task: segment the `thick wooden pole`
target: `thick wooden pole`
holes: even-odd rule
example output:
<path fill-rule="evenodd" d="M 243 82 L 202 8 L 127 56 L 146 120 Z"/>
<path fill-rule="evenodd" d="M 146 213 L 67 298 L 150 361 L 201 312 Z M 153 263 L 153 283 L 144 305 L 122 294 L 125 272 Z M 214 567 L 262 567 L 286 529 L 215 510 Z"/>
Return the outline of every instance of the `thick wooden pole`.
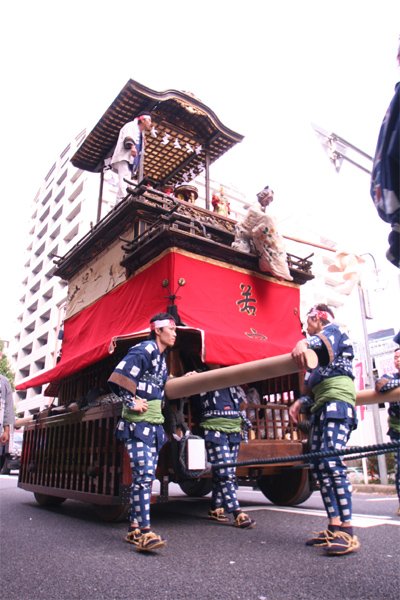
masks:
<path fill-rule="evenodd" d="M 387 392 L 380 394 L 373 390 L 365 390 L 357 392 L 356 399 L 356 406 L 365 405 L 378 404 L 386 402 L 393 402 L 400 401 L 400 387 Z"/>
<path fill-rule="evenodd" d="M 286 354 L 280 356 L 253 361 L 246 363 L 200 373 L 195 373 L 189 376 L 184 376 L 168 380 L 165 386 L 165 394 L 170 399 L 176 399 L 196 394 L 257 381 L 274 377 L 282 376 L 302 371 L 303 369 L 297 368 L 290 354 Z M 307 364 L 308 368 L 312 369 L 316 367 L 318 363 L 318 358 L 314 351 L 307 349 Z"/>
<path fill-rule="evenodd" d="M 33 420 L 33 416 L 31 414 L 30 416 L 22 418 L 17 418 L 14 425 L 15 429 L 19 429 L 19 428 L 23 427 Z"/>

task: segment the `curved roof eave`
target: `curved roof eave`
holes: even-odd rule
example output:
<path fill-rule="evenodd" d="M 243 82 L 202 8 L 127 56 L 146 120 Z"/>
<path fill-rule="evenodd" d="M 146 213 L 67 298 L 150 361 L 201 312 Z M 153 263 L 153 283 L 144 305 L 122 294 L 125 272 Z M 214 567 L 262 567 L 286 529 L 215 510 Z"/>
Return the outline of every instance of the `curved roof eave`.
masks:
<path fill-rule="evenodd" d="M 92 172 L 100 172 L 106 158 L 110 156 L 115 146 L 121 126 L 134 119 L 142 111 L 152 112 L 153 123 L 157 132 L 156 138 L 149 134 L 146 137 L 146 151 L 144 165 L 144 174 L 157 185 L 164 182 L 177 183 L 181 181 L 183 173 L 191 171 L 196 175 L 202 170 L 207 152 L 211 164 L 232 147 L 243 140 L 243 136 L 231 130 L 223 125 L 213 111 L 188 93 L 172 90 L 157 92 L 146 87 L 131 79 L 127 83 L 86 138 L 71 160 L 75 167 Z M 168 145 L 159 143 L 163 139 L 172 140 Z M 194 149 L 189 157 L 187 148 Z"/>

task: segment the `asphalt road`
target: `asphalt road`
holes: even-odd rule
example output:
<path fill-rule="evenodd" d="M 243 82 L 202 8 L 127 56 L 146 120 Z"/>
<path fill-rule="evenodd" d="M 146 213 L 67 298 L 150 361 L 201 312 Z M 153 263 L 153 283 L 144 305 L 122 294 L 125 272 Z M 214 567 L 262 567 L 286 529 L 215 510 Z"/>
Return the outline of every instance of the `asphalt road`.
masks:
<path fill-rule="evenodd" d="M 267 600 L 400 600 L 400 518 L 395 513 L 398 503 L 396 496 L 354 493 L 355 523 L 361 546 L 356 552 L 343 556 L 327 556 L 322 548 L 309 548 L 304 544 L 311 531 L 325 529 L 326 519 L 318 492 L 300 507 L 281 508 L 270 504 L 261 493 L 243 489 L 239 491 L 240 502 L 257 522 L 255 529 L 244 531 L 206 519 L 210 499 L 173 498 L 168 504 L 152 505 L 152 528 L 168 540 L 166 548 L 147 554 L 138 553 L 135 547 L 124 542 L 127 523 L 101 523 L 87 504 L 68 500 L 59 508 L 44 509 L 37 504 L 32 494 L 18 488 L 16 475 L 0 476 L 1 559 L 1 589 L 4 600 L 163 600 Z M 177 486 L 171 486 L 173 494 Z"/>

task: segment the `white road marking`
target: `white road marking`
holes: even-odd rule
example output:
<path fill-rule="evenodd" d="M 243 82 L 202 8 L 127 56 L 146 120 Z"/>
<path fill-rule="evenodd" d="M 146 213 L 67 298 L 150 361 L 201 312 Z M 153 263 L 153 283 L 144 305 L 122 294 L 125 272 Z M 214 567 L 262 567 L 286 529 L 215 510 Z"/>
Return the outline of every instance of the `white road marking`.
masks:
<path fill-rule="evenodd" d="M 396 519 L 392 519 L 385 516 L 353 514 L 352 523 L 354 527 L 366 528 L 381 525 L 389 525 L 400 526 L 400 520 Z M 267 505 L 269 506 L 256 506 L 246 507 L 246 513 L 254 511 L 259 511 L 263 510 L 296 514 L 300 514 L 308 516 L 318 516 L 326 519 L 326 512 L 323 510 L 319 510 L 303 508 L 303 509 L 292 507 L 280 507 Z"/>
<path fill-rule="evenodd" d="M 393 501 L 398 501 L 397 495 L 392 497 L 376 498 L 370 498 L 364 500 L 367 502 L 374 502 Z"/>

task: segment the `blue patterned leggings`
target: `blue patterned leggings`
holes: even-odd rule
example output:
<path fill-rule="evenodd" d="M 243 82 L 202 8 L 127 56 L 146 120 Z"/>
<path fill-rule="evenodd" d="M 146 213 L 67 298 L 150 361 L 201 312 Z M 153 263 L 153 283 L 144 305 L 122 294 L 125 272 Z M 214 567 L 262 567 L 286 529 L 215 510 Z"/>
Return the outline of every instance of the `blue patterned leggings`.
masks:
<path fill-rule="evenodd" d="M 235 467 L 226 467 L 222 469 L 213 470 L 212 483 L 212 509 L 214 510 L 223 506 L 225 507 L 228 513 L 241 509 L 236 495 L 237 482 L 235 472 Z M 239 443 L 235 443 L 227 442 L 223 444 L 218 444 L 206 440 L 206 449 L 209 462 L 213 465 L 236 462 L 239 451 Z"/>
<path fill-rule="evenodd" d="M 310 466 L 312 472 L 319 484 L 323 502 L 329 518 L 340 517 L 342 522 L 350 521 L 352 517 L 352 488 L 347 475 L 347 470 L 340 457 L 332 457 L 328 458 L 318 458 L 311 461 Z M 339 450 L 345 447 L 350 435 L 351 430 L 348 424 L 338 419 L 324 420 L 323 426 L 317 422 L 313 428 L 311 434 L 311 452 L 322 452 L 326 451 Z"/>
<path fill-rule="evenodd" d="M 400 502 L 400 448 L 394 451 L 394 454 L 396 466 L 395 469 L 395 484 L 398 497 Z M 392 442 L 396 442 L 396 441 L 400 440 L 400 434 L 392 429 L 389 430 L 389 435 Z"/>
<path fill-rule="evenodd" d="M 150 513 L 151 485 L 155 478 L 155 472 L 158 460 L 158 455 L 155 438 L 151 446 L 136 438 L 125 441 L 125 445 L 129 456 L 132 473 L 132 482 L 130 496 L 130 522 L 137 520 L 140 528 L 150 527 Z"/>

